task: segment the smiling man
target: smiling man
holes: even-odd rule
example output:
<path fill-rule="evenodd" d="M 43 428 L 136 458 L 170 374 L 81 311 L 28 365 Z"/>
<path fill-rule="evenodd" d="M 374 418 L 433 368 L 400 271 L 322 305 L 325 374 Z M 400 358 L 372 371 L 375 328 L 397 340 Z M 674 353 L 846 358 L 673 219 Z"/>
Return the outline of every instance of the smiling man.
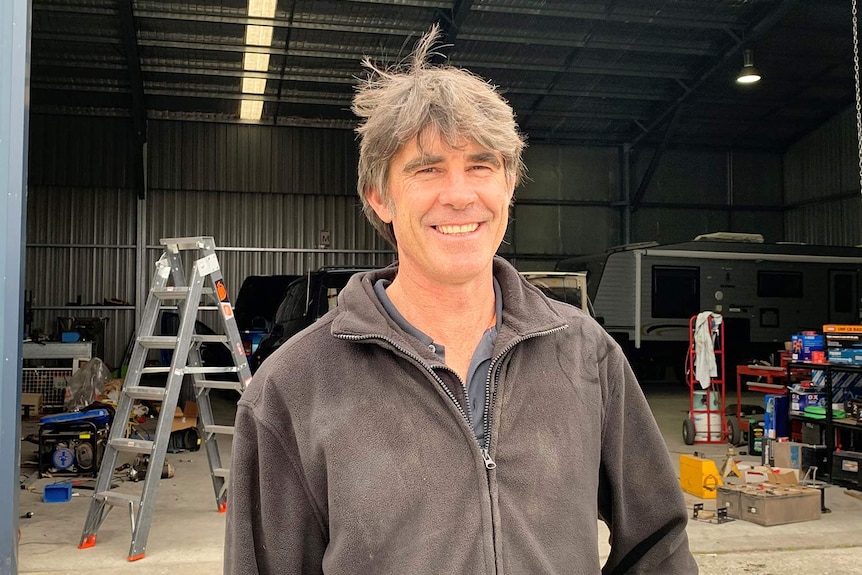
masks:
<path fill-rule="evenodd" d="M 436 28 L 419 42 L 411 61 L 397 69 L 379 69 L 366 60 L 370 75 L 355 95 L 354 110 L 360 118 L 359 191 L 368 220 L 397 248 L 398 262 L 383 270 L 355 275 L 339 296 L 339 307 L 285 344 L 261 366 L 238 405 L 226 534 L 225 574 L 431 575 L 538 574 L 696 574 L 685 531 L 686 511 L 670 460 L 640 388 L 618 346 L 591 318 L 572 306 L 548 300 L 495 253 L 504 237 L 514 191 L 523 171 L 521 156 L 524 144 L 510 107 L 488 83 L 467 72 L 426 62 L 438 34 Z M 597 517 L 609 524 L 612 547 L 604 566 L 599 559 Z"/>

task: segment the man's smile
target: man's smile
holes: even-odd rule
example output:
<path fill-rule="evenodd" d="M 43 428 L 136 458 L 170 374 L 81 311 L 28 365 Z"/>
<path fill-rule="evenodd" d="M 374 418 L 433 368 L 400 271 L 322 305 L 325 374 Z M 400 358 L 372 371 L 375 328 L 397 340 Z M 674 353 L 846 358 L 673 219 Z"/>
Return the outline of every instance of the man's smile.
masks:
<path fill-rule="evenodd" d="M 479 228 L 479 224 L 474 222 L 474 223 L 455 225 L 442 225 L 432 226 L 439 232 L 447 235 L 456 234 L 463 234 L 470 233 Z"/>

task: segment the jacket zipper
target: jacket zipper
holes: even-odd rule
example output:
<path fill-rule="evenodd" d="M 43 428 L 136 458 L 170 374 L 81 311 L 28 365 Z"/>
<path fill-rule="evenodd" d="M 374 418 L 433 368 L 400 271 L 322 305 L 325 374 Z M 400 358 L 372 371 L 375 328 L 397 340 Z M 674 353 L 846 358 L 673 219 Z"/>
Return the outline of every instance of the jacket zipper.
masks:
<path fill-rule="evenodd" d="M 335 336 L 342 340 L 353 341 L 360 341 L 374 339 L 384 341 L 406 356 L 412 359 L 424 367 L 427 372 L 432 376 L 455 406 L 462 417 L 466 422 L 472 433 L 472 424 L 467 414 L 458 399 L 445 383 L 423 359 L 411 351 L 403 347 L 388 337 L 379 334 L 353 335 L 339 334 Z M 483 461 L 487 453 L 483 451 Z M 442 366 L 448 370 L 454 372 L 446 366 Z M 467 398 L 465 388 L 465 401 Z M 476 444 L 481 448 L 476 439 Z"/>
<path fill-rule="evenodd" d="M 491 434 L 490 427 L 492 420 L 490 415 L 493 401 L 491 396 L 492 380 L 496 380 L 495 372 L 501 359 L 507 355 L 515 346 L 531 338 L 547 335 L 566 329 L 569 325 L 563 325 L 556 328 L 523 336 L 513 341 L 496 356 L 491 361 L 485 383 L 485 407 L 483 415 L 483 424 L 484 438 L 481 446 L 476 438 L 476 443 L 479 447 L 486 470 L 486 478 L 491 508 L 491 533 L 493 549 L 496 556 L 497 533 L 494 524 L 495 507 L 491 491 L 491 477 L 489 472 L 498 466 L 490 454 L 490 448 Z M 359 341 L 373 339 L 384 341 L 406 356 L 412 359 L 425 368 L 437 382 L 458 410 L 474 437 L 471 420 L 453 393 L 445 383 L 423 359 L 389 338 L 378 334 L 366 335 L 335 335 L 341 339 L 351 341 Z M 465 403 L 469 406 L 469 401 L 465 385 Z M 444 366 L 445 369 L 452 370 Z"/>
<path fill-rule="evenodd" d="M 484 433 L 483 444 L 481 449 L 486 468 L 490 470 L 496 468 L 496 464 L 490 456 L 490 449 L 491 433 L 490 435 L 492 404 L 492 380 L 496 381 L 496 377 L 495 373 L 498 367 L 498 362 L 510 352 L 515 347 L 526 340 L 555 333 L 568 328 L 568 325 L 563 325 L 555 328 L 522 336 L 513 341 L 496 356 L 491 361 L 485 383 L 485 407 L 483 415 L 483 425 Z M 494 393 L 496 396 L 496 385 L 494 385 Z"/>

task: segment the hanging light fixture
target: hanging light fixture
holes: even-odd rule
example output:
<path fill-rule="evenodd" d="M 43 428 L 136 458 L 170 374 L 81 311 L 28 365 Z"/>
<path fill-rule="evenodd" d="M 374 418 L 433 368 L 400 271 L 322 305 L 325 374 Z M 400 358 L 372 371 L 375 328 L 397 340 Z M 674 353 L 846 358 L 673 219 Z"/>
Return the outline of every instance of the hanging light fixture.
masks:
<path fill-rule="evenodd" d="M 759 82 L 761 80 L 761 76 L 753 64 L 753 53 L 751 49 L 745 49 L 743 53 L 744 61 L 744 66 L 740 71 L 735 81 L 740 84 L 751 84 Z"/>

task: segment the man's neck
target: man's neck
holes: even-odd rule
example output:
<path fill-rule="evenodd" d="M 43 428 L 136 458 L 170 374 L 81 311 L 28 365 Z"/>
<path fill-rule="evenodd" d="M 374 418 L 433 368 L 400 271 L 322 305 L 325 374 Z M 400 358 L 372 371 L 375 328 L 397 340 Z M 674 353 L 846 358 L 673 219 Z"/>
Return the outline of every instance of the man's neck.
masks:
<path fill-rule="evenodd" d="M 490 266 L 488 273 L 469 282 L 455 284 L 425 281 L 401 270 L 388 288 L 387 293 L 393 304 L 408 322 L 437 341 L 450 346 L 459 338 L 469 333 L 482 333 L 495 322 L 495 294 L 493 284 L 493 277 Z"/>

